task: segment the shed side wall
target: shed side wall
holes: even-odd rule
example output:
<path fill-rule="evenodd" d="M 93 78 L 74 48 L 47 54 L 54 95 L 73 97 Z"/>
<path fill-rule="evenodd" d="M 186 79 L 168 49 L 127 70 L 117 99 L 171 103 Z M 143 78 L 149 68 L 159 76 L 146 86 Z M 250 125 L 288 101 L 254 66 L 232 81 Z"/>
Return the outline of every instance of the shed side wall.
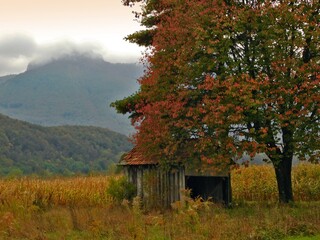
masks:
<path fill-rule="evenodd" d="M 137 187 L 137 195 L 142 199 L 143 205 L 147 208 L 151 208 L 155 207 L 160 208 L 165 208 L 170 207 L 171 203 L 181 200 L 181 193 L 185 188 L 185 182 L 184 167 L 179 167 L 171 168 L 168 172 L 155 165 L 140 165 L 138 166 L 124 166 L 124 172 L 127 176 L 128 180 L 132 183 Z"/>

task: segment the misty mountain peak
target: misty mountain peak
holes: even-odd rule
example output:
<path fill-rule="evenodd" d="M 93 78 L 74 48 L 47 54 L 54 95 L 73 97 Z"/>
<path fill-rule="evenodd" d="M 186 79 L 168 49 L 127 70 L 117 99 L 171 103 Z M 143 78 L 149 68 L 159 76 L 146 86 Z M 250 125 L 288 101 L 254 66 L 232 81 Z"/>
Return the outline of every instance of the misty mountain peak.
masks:
<path fill-rule="evenodd" d="M 58 56 L 45 59 L 38 59 L 34 60 L 28 64 L 27 69 L 26 71 L 30 71 L 53 63 L 61 63 L 66 64 L 68 63 L 76 65 L 78 63 L 85 63 L 100 62 L 105 62 L 102 56 L 100 55 L 87 52 L 73 52 L 71 53 L 66 53 L 59 55 Z"/>

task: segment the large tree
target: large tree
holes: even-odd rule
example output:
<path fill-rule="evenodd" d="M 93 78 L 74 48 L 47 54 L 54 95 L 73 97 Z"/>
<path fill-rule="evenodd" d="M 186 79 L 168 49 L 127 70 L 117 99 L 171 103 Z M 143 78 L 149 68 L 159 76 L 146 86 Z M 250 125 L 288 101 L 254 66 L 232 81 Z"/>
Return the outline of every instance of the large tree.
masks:
<path fill-rule="evenodd" d="M 166 161 L 183 161 L 191 163 L 198 158 L 209 167 L 223 164 L 247 154 L 253 157 L 258 153 L 264 153 L 274 165 L 279 193 L 279 200 L 284 203 L 293 201 L 291 177 L 292 160 L 294 156 L 312 161 L 319 161 L 320 129 L 320 5 L 319 1 L 305 0 L 267 0 L 263 1 L 251 0 L 148 0 L 143 6 L 142 23 L 149 27 L 144 33 L 134 34 L 127 38 L 131 41 L 149 46 L 146 56 L 148 69 L 140 80 L 141 87 L 139 92 L 114 104 L 120 112 L 130 112 L 133 124 L 137 126 L 138 131 L 135 137 L 137 149 L 152 157 L 157 157 Z"/>

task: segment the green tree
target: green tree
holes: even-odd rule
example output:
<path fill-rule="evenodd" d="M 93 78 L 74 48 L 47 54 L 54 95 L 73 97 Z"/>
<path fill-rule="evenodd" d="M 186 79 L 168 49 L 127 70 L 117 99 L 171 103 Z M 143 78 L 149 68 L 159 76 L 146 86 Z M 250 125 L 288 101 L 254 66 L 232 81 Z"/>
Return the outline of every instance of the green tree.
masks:
<path fill-rule="evenodd" d="M 277 179 L 280 202 L 286 203 L 293 200 L 291 177 L 292 160 L 294 156 L 312 161 L 319 161 L 320 111 L 320 5 L 319 1 L 284 0 L 280 1 L 234 0 L 162 0 L 160 1 L 146 1 L 142 13 L 142 24 L 153 16 L 158 20 L 152 22 L 153 40 L 145 43 L 152 44 L 146 57 L 148 69 L 140 81 L 141 87 L 138 93 L 114 104 L 120 112 L 130 112 L 133 124 L 139 129 L 135 137 L 137 149 L 150 156 L 168 160 L 179 160 L 189 162 L 199 159 L 209 167 L 228 164 L 231 159 L 236 159 L 247 153 L 252 157 L 259 153 L 265 153 L 273 164 Z M 143 40 L 139 35 L 130 35 L 136 39 Z"/>

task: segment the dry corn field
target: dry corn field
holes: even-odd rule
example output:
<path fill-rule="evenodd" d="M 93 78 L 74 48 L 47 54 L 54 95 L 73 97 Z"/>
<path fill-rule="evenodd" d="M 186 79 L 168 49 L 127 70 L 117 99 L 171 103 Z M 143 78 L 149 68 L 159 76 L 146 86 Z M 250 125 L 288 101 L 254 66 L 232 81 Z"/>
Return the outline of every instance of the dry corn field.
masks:
<path fill-rule="evenodd" d="M 231 177 L 232 177 L 232 189 L 233 199 L 237 201 L 277 201 L 278 195 L 275 174 L 272 166 L 268 165 L 263 165 L 261 166 L 252 166 L 245 168 L 245 167 L 233 170 Z M 295 201 L 320 201 L 320 164 L 309 164 L 300 164 L 294 167 L 292 173 L 292 181 Z"/>
<path fill-rule="evenodd" d="M 175 239 L 232 239 L 243 240 L 248 239 L 259 240 L 286 239 L 286 237 L 298 235 L 320 237 L 320 165 L 302 164 L 293 168 L 293 176 L 294 192 L 297 205 L 293 206 L 278 206 L 276 185 L 272 166 L 256 166 L 232 170 L 232 177 L 233 197 L 236 206 L 232 209 L 226 209 L 207 202 L 189 199 L 184 205 L 176 204 L 171 211 L 159 212 L 145 212 L 139 207 L 139 203 L 136 199 L 131 206 L 128 202 L 117 203 L 107 192 L 110 177 L 100 176 L 49 179 L 25 178 L 0 180 L 0 239 L 37 239 L 41 240 L 54 239 L 142 239 L 168 240 Z"/>
<path fill-rule="evenodd" d="M 16 179 L 0 180 L 0 204 L 5 205 L 18 205 L 26 207 L 31 206 L 45 207 L 52 206 L 81 206 L 85 207 L 96 206 L 106 206 L 112 203 L 112 198 L 105 193 L 108 186 L 108 176 L 94 176 L 90 177 L 60 178 L 45 180 L 27 177 Z M 272 166 L 263 165 L 259 166 L 243 167 L 233 170 L 232 175 L 232 193 L 234 201 L 277 201 L 277 190 L 274 172 Z M 320 165 L 308 164 L 301 164 L 294 167 L 292 177 L 293 182 L 294 196 L 296 201 L 320 201 Z"/>
<path fill-rule="evenodd" d="M 0 203 L 3 205 L 19 205 L 24 207 L 28 207 L 30 206 L 43 208 L 57 206 L 68 206 L 75 207 L 80 206 L 84 207 L 97 206 L 104 206 L 108 204 L 113 200 L 106 194 L 106 189 L 108 185 L 108 177 L 104 176 L 99 176 L 97 177 L 87 177 L 61 178 L 45 180 L 25 177 L 25 178 L 6 180 L 0 180 Z"/>

